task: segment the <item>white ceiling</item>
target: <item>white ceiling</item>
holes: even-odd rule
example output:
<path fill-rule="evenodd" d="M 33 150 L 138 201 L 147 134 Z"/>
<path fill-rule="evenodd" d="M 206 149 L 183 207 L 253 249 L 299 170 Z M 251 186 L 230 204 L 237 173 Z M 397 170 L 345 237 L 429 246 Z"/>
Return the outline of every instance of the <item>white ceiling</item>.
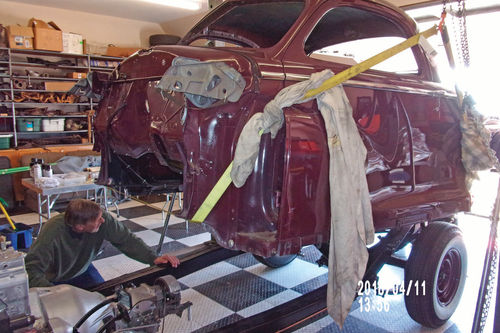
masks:
<path fill-rule="evenodd" d="M 191 10 L 181 9 L 152 2 L 162 2 L 159 0 L 61 0 L 18 0 L 14 1 L 28 4 L 58 8 L 80 11 L 103 15 L 112 16 L 156 23 L 161 24 L 173 20 L 180 19 L 184 17 L 207 12 L 209 7 L 208 0 L 162 0 L 166 3 L 179 2 L 181 3 L 192 2 L 200 5 L 200 9 L 196 10 Z M 425 2 L 430 0 L 387 0 L 398 6 L 402 6 Z M 212 1 L 218 4 L 221 0 Z"/>
<path fill-rule="evenodd" d="M 160 24 L 172 20 L 208 11 L 208 0 L 164 0 L 163 2 L 189 2 L 201 5 L 199 10 L 190 10 L 177 8 L 156 3 L 144 0 L 41 0 L 15 0 L 15 2 L 20 3 L 79 11 L 103 15 L 137 20 L 156 23 Z"/>

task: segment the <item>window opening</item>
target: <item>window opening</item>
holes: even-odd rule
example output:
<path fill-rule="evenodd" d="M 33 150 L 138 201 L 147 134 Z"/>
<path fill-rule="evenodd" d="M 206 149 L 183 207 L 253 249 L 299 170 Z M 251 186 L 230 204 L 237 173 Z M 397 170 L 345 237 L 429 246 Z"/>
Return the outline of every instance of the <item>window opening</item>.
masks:
<path fill-rule="evenodd" d="M 308 56 L 321 60 L 345 64 L 351 66 L 361 62 L 405 40 L 406 37 L 397 25 L 381 15 L 361 9 L 348 7 L 338 7 L 327 12 L 318 23 L 306 41 L 304 50 Z M 371 68 L 376 70 L 401 74 L 418 74 L 418 66 L 411 48 Z"/>
<path fill-rule="evenodd" d="M 261 48 L 271 47 L 283 38 L 283 37 L 297 19 L 302 11 L 304 7 L 303 1 L 283 1 L 279 2 L 252 3 L 236 2 L 228 2 L 216 8 L 213 12 L 197 25 L 185 36 L 188 43 L 196 39 L 203 38 L 210 40 L 218 40 L 248 47 Z"/>

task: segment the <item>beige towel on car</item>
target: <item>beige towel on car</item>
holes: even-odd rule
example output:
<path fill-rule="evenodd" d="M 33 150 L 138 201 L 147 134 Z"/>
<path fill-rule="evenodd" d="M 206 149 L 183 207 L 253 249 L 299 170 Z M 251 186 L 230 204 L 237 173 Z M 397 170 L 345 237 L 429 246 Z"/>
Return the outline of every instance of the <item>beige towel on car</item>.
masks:
<path fill-rule="evenodd" d="M 327 301 L 329 313 L 340 327 L 342 327 L 355 296 L 358 282 L 363 278 L 368 260 L 368 253 L 366 245 L 372 243 L 374 238 L 374 231 L 370 200 L 365 171 L 366 150 L 352 116 L 352 109 L 342 86 L 339 85 L 316 96 L 318 106 L 325 122 L 330 156 L 330 191 L 331 225 L 329 259 L 329 272 Z M 260 139 L 259 133 L 270 133 L 274 139 L 284 120 L 282 108 L 308 101 L 302 99 L 305 93 L 311 89 L 319 87 L 324 81 L 334 75 L 331 71 L 327 70 L 313 74 L 309 80 L 298 83 L 281 90 L 274 99 L 265 106 L 263 113 L 258 113 L 251 117 L 240 134 L 235 153 L 231 177 L 235 186 L 241 187 L 253 170 L 259 149 Z"/>

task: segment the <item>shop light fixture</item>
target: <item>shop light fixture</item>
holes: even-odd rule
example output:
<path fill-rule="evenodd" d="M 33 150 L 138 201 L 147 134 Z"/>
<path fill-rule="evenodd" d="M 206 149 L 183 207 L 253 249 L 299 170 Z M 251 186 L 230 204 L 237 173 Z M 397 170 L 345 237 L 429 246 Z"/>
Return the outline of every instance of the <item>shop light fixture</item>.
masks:
<path fill-rule="evenodd" d="M 183 9 L 190 10 L 199 10 L 201 7 L 201 3 L 200 1 L 178 0 L 141 0 L 143 1 L 156 4 Z"/>

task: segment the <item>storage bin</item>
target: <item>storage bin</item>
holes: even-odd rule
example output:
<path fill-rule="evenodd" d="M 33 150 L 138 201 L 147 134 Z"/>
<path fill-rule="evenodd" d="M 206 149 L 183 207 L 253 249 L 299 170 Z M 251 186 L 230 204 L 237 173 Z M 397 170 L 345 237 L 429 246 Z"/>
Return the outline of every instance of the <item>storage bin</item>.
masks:
<path fill-rule="evenodd" d="M 16 125 L 17 131 L 22 132 L 39 132 L 40 130 L 41 119 L 39 118 L 22 118 L 18 117 L 16 121 Z"/>
<path fill-rule="evenodd" d="M 43 119 L 42 122 L 42 131 L 45 132 L 51 131 L 52 132 L 60 131 L 64 131 L 64 123 L 65 119 L 63 118 L 51 118 L 47 119 Z"/>
<path fill-rule="evenodd" d="M 10 140 L 13 135 L 11 134 L 0 134 L 0 149 L 9 149 L 10 147 Z"/>
<path fill-rule="evenodd" d="M 12 247 L 16 250 L 20 248 L 24 248 L 26 249 L 30 247 L 33 241 L 32 234 L 33 229 L 31 226 L 21 223 L 15 223 L 16 231 L 12 230 L 9 224 L 4 225 L 0 225 L 0 234 L 4 235 L 8 239 L 6 240 L 11 241 Z"/>
<path fill-rule="evenodd" d="M 12 123 L 12 119 L 10 118 L 0 118 L 0 132 L 12 132 L 13 130 Z"/>

